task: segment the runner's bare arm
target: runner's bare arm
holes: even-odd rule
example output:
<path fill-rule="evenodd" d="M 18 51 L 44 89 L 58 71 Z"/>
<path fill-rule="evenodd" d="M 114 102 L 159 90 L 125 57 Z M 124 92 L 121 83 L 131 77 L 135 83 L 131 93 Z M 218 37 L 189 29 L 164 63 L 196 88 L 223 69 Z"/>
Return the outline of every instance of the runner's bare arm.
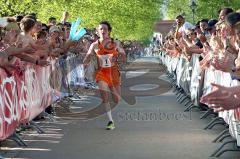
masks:
<path fill-rule="evenodd" d="M 126 63 L 126 55 L 125 51 L 122 46 L 120 42 L 118 41 L 114 41 L 116 42 L 116 46 L 121 58 L 123 59 L 121 59 L 124 64 Z"/>
<path fill-rule="evenodd" d="M 95 48 L 95 43 L 91 44 L 91 45 L 83 61 L 83 64 L 88 64 L 93 56 L 95 52 L 94 50 Z"/>

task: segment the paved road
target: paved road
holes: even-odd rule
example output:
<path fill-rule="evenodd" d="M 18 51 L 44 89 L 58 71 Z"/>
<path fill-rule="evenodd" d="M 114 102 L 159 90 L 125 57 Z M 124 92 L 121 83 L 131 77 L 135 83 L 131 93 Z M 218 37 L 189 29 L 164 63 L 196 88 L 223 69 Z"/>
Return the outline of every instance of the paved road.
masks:
<path fill-rule="evenodd" d="M 158 64 L 158 60 L 154 58 L 143 58 L 138 60 L 129 67 L 127 73 L 124 77 L 123 92 L 123 99 L 114 111 L 113 115 L 116 123 L 116 129 L 112 131 L 105 130 L 107 121 L 105 116 L 86 121 L 78 120 L 67 120 L 59 119 L 53 123 L 41 122 L 42 127 L 46 130 L 46 134 L 39 135 L 35 132 L 31 131 L 24 134 L 24 139 L 30 145 L 23 149 L 15 148 L 14 143 L 8 142 L 8 147 L 2 147 L 5 156 L 20 158 L 43 159 L 50 159 L 54 158 L 63 159 L 159 159 L 206 159 L 221 144 L 210 143 L 223 128 L 220 126 L 208 131 L 202 129 L 211 119 L 199 120 L 199 112 L 183 113 L 184 106 L 178 104 L 174 95 L 170 89 L 170 85 L 164 80 L 167 80 L 163 72 L 162 67 Z M 86 110 L 99 103 L 100 99 L 96 96 L 84 96 L 83 100 L 71 106 L 71 110 Z M 237 159 L 238 153 L 227 153 L 222 158 Z"/>

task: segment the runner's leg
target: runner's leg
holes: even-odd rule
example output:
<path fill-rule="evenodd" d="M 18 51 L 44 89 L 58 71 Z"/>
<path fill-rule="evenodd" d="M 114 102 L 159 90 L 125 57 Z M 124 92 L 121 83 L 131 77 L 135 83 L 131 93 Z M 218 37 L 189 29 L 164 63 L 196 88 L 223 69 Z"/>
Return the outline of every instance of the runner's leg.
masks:
<path fill-rule="evenodd" d="M 103 81 L 99 81 L 98 84 L 99 89 L 102 100 L 102 102 L 104 106 L 107 113 L 107 114 L 109 121 L 112 121 L 113 122 L 111 111 L 111 107 L 110 106 L 108 94 L 109 90 L 108 84 L 107 83 Z"/>
<path fill-rule="evenodd" d="M 120 85 L 116 85 L 118 86 L 111 87 L 110 89 L 112 97 L 114 102 L 118 104 L 121 98 L 121 89 Z"/>

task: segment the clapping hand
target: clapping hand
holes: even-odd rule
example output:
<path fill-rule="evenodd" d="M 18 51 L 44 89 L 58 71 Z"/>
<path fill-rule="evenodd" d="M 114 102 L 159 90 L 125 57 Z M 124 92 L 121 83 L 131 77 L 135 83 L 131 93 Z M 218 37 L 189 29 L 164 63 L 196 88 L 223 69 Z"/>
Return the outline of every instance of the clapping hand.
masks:
<path fill-rule="evenodd" d="M 239 107 L 240 107 L 240 101 L 239 96 L 232 91 L 233 88 L 231 87 L 227 87 L 212 83 L 212 85 L 214 89 L 212 92 L 202 97 L 200 101 L 207 104 L 217 112 L 226 110 L 235 109 Z"/>

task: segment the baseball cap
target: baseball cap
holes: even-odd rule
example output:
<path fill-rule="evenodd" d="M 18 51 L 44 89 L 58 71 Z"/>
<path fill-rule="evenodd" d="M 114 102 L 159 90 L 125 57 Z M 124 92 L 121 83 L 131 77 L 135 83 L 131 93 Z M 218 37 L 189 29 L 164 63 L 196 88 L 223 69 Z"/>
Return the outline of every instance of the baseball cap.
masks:
<path fill-rule="evenodd" d="M 56 26 L 51 26 L 49 30 L 49 33 L 58 32 L 60 32 L 60 29 Z"/>

